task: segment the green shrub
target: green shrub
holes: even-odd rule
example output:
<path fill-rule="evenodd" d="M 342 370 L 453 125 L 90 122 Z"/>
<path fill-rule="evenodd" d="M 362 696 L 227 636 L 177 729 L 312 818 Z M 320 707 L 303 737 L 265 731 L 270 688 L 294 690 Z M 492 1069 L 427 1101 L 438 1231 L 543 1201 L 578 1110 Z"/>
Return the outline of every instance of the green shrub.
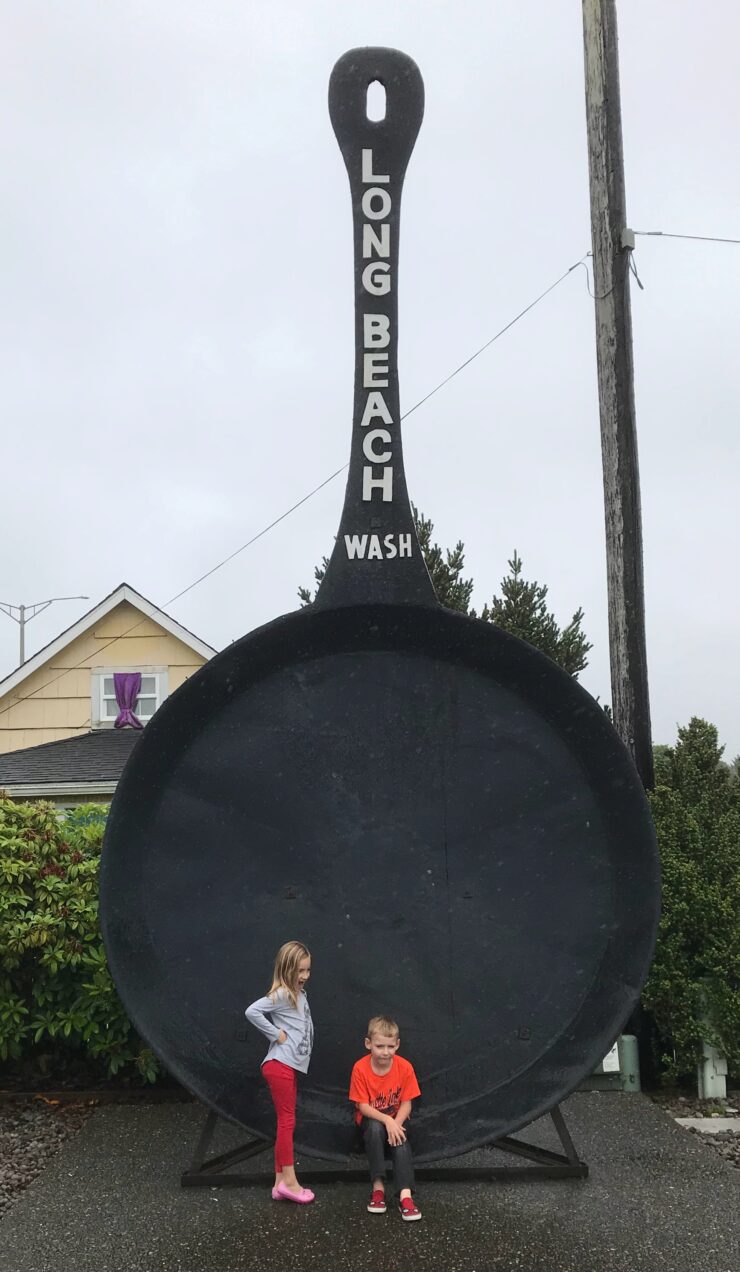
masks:
<path fill-rule="evenodd" d="M 687 728 L 679 730 L 676 748 L 661 747 L 655 761 L 658 784 L 651 798 L 662 865 L 662 914 L 655 957 L 642 1000 L 654 1018 L 661 1045 L 661 1063 L 667 1080 L 692 1074 L 700 1055 L 702 1038 L 715 1045 L 726 1055 L 731 1073 L 740 1077 L 740 782 L 723 761 L 715 727 L 694 717 Z"/>
<path fill-rule="evenodd" d="M 110 1076 L 120 1073 L 136 1074 L 145 1081 L 154 1081 L 160 1069 L 154 1056 L 137 1036 L 121 1005 L 108 970 L 98 923 L 98 872 L 106 809 L 90 805 L 74 809 L 62 820 L 49 804 L 16 804 L 0 798 L 0 1060 L 24 1060 L 34 1053 L 62 1048 L 90 1058 Z"/>

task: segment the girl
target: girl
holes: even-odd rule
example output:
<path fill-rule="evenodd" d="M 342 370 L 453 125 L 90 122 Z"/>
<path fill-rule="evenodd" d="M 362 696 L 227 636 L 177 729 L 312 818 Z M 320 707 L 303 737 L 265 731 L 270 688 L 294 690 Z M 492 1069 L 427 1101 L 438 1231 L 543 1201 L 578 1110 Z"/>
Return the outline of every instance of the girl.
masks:
<path fill-rule="evenodd" d="M 314 1192 L 300 1186 L 295 1174 L 293 1144 L 297 1087 L 297 1072 L 307 1073 L 313 1042 L 313 1025 L 304 986 L 310 977 L 311 957 L 307 947 L 296 941 L 290 941 L 281 946 L 276 956 L 271 987 L 267 995 L 251 1004 L 244 1014 L 271 1042 L 261 1069 L 268 1085 L 277 1116 L 277 1131 L 275 1143 L 275 1184 L 271 1193 L 274 1200 L 288 1200 L 304 1204 L 314 1201 Z"/>

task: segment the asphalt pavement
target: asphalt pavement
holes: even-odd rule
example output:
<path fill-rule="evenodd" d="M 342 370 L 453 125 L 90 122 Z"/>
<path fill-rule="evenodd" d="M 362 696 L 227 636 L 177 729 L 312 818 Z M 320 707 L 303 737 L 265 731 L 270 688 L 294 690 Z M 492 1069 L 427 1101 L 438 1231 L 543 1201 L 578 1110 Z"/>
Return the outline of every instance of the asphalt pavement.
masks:
<path fill-rule="evenodd" d="M 307 1207 L 273 1202 L 264 1188 L 181 1189 L 180 1174 L 189 1161 L 205 1115 L 197 1105 L 102 1106 L 19 1199 L 0 1224 L 0 1261 L 5 1272 L 304 1272 L 347 1272 L 357 1269 L 409 1272 L 486 1272 L 490 1269 L 525 1269 L 529 1272 L 697 1272 L 737 1272 L 740 1267 L 740 1173 L 645 1097 L 612 1093 L 579 1093 L 562 1107 L 579 1154 L 591 1167 L 588 1180 L 427 1183 L 416 1194 L 424 1215 L 420 1223 L 405 1224 L 391 1208 L 384 1217 L 366 1214 L 367 1187 L 356 1183 L 316 1185 L 317 1202 Z M 559 1149 L 548 1118 L 521 1134 L 547 1147 Z M 471 1165 L 514 1160 L 485 1150 L 463 1159 Z M 238 1129 L 224 1126 L 216 1150 L 239 1142 Z"/>

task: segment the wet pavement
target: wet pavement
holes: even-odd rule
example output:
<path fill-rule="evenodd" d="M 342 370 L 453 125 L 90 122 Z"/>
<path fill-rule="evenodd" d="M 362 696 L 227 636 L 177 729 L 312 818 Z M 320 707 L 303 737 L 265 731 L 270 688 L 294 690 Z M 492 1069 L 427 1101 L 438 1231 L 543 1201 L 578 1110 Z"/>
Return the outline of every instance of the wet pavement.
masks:
<path fill-rule="evenodd" d="M 0 1221 L 0 1257 L 5 1272 L 273 1272 L 341 1272 L 363 1268 L 405 1272 L 486 1272 L 490 1269 L 524 1269 L 531 1272 L 630 1272 L 643 1268 L 669 1272 L 737 1272 L 740 1267 L 740 1172 L 643 1096 L 580 1092 L 562 1106 L 579 1154 L 591 1167 L 588 1180 L 427 1183 L 416 1193 L 424 1219 L 405 1225 L 391 1208 L 384 1217 L 366 1213 L 367 1188 L 361 1184 L 316 1185 L 317 1201 L 309 1208 L 273 1202 L 264 1188 L 181 1189 L 180 1175 L 190 1158 L 205 1115 L 197 1105 L 110 1106 L 99 1109 Z M 549 1118 L 520 1134 L 547 1147 L 559 1149 Z M 465 1157 L 465 1164 L 514 1162 L 493 1151 Z M 223 1126 L 216 1152 L 244 1138 L 236 1128 Z"/>

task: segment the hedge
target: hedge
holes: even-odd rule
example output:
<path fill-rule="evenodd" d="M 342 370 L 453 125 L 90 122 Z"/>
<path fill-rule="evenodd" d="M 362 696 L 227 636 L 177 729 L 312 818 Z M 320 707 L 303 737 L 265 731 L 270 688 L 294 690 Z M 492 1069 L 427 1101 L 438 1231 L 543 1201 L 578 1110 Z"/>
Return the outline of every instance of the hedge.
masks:
<path fill-rule="evenodd" d="M 651 797 L 662 866 L 662 913 L 656 951 L 642 1001 L 655 1020 L 660 1046 L 659 1061 L 665 1080 L 693 1077 L 704 1039 L 718 1047 L 726 1056 L 731 1075 L 740 1078 L 740 785 L 736 768 L 724 765 L 715 727 L 696 717 L 679 732 L 676 748 L 660 747 L 656 754 L 656 788 Z"/>
<path fill-rule="evenodd" d="M 74 1052 L 100 1067 L 108 1078 L 121 1073 L 152 1083 L 160 1072 L 157 1060 L 136 1034 L 121 1005 L 108 970 L 98 923 L 98 873 L 106 809 L 92 805 L 78 807 L 62 819 L 53 807 L 43 803 L 19 804 L 0 798 L 0 1060 L 17 1061 L 46 1052 Z"/>

